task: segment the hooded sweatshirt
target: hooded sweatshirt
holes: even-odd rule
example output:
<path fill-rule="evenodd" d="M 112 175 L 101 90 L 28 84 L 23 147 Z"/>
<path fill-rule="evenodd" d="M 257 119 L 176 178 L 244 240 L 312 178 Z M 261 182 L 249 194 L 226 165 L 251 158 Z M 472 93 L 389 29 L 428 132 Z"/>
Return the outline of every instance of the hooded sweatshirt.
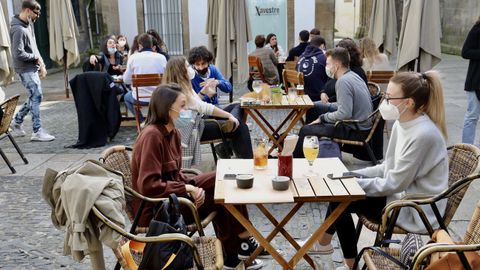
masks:
<path fill-rule="evenodd" d="M 321 49 L 312 45 L 308 45 L 303 54 L 298 61 L 297 66 L 297 70 L 304 74 L 304 84 L 305 93 L 314 101 L 320 100 L 320 92 L 324 89 L 324 85 L 328 79 L 328 77 L 325 72 L 326 58 L 324 54 Z"/>
<path fill-rule="evenodd" d="M 37 72 L 39 68 L 37 61 L 40 57 L 40 54 L 36 44 L 35 36 L 33 31 L 33 27 L 27 22 L 21 20 L 17 14 L 12 19 L 11 23 L 10 34 L 12 44 L 11 44 L 14 68 L 17 73 Z"/>

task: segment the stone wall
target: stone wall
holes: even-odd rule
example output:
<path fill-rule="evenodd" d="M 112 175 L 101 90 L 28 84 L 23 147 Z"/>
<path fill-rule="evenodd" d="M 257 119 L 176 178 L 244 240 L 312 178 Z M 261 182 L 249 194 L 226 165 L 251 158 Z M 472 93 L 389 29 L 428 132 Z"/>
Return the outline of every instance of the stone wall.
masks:
<path fill-rule="evenodd" d="M 468 0 L 458 1 L 440 0 L 441 9 L 442 37 L 442 52 L 447 53 L 460 54 L 464 42 L 469 31 L 480 15 L 480 5 L 478 0 Z"/>
<path fill-rule="evenodd" d="M 326 39 L 327 47 L 332 48 L 333 46 L 334 34 L 335 12 L 335 0 L 315 0 L 315 27 L 319 29 L 322 36 Z"/>

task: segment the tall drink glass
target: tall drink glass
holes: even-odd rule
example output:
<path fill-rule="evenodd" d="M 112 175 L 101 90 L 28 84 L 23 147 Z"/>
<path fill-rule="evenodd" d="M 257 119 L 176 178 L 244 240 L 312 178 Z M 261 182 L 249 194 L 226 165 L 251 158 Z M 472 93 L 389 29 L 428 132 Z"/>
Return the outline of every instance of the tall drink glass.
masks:
<path fill-rule="evenodd" d="M 317 176 L 317 175 L 313 170 L 313 164 L 319 153 L 319 145 L 317 136 L 307 136 L 304 138 L 303 147 L 303 153 L 309 164 L 309 171 L 303 175 L 307 177 L 312 176 Z"/>

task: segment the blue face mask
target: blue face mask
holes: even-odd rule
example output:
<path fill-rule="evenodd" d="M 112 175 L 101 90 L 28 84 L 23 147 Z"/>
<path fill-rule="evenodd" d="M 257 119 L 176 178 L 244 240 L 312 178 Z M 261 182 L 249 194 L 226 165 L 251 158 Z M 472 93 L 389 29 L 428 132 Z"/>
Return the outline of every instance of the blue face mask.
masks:
<path fill-rule="evenodd" d="M 190 119 L 194 116 L 192 116 L 192 111 L 190 110 L 182 110 L 181 112 L 180 110 L 179 116 L 180 118 L 185 119 Z"/>

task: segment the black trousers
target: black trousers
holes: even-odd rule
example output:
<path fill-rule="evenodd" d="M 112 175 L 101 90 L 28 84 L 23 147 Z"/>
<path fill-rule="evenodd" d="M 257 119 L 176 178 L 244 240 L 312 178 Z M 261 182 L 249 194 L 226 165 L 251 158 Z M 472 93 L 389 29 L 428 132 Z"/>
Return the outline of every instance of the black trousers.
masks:
<path fill-rule="evenodd" d="M 234 132 L 228 133 L 224 133 L 225 137 L 226 137 L 232 141 L 233 150 L 235 154 L 238 158 L 247 159 L 253 158 L 253 151 L 252 149 L 250 133 L 247 125 L 242 122 L 243 114 L 243 109 L 241 109 L 239 103 L 233 103 L 224 108 L 223 110 L 229 112 L 239 121 L 240 125 Z M 216 124 L 207 122 L 206 121 L 204 129 L 202 134 L 201 141 L 204 141 L 218 139 L 222 137 L 222 132 Z M 228 120 L 216 119 L 221 124 Z"/>
<path fill-rule="evenodd" d="M 356 257 L 358 253 L 357 248 L 357 243 L 355 226 L 351 215 L 352 213 L 361 214 L 372 220 L 379 221 L 380 223 L 382 211 L 386 204 L 386 197 L 366 197 L 366 199 L 364 200 L 352 202 L 346 209 L 337 219 L 332 226 L 329 227 L 326 232 L 332 235 L 336 232 L 337 233 L 343 254 L 345 259 L 352 259 Z M 339 203 L 330 203 L 327 210 L 327 217 L 338 207 Z"/>
<path fill-rule="evenodd" d="M 300 129 L 299 138 L 293 153 L 293 157 L 298 158 L 304 158 L 303 149 L 303 143 L 305 136 L 311 136 L 324 137 L 355 140 L 362 139 L 367 136 L 369 131 L 360 131 L 350 126 L 346 125 L 340 125 L 336 128 L 333 124 L 327 123 L 319 123 L 321 124 L 305 125 Z"/>

